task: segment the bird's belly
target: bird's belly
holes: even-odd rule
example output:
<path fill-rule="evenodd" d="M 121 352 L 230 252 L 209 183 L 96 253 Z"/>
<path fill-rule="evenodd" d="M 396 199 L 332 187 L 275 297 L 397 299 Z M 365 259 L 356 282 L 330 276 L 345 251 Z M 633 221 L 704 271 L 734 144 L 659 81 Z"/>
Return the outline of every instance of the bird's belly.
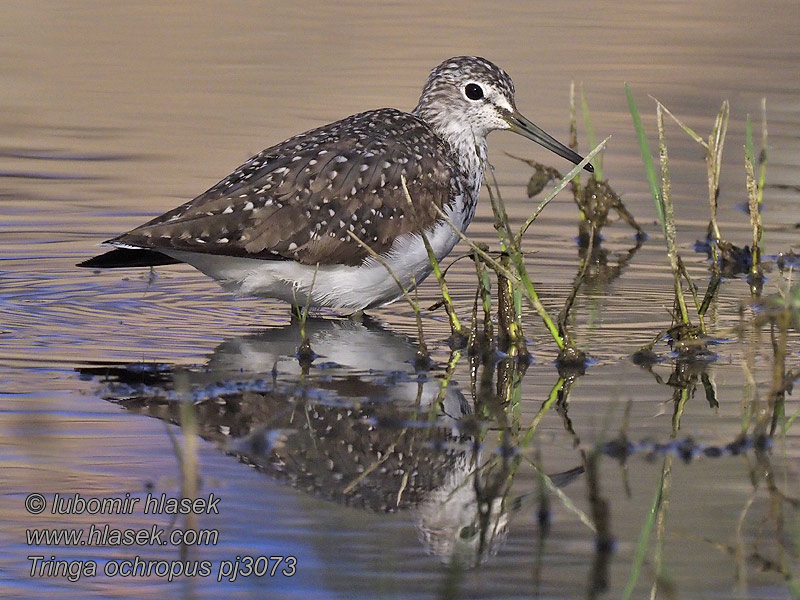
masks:
<path fill-rule="evenodd" d="M 422 238 L 416 234 L 405 234 L 396 240 L 389 252 L 382 256 L 392 273 L 381 262 L 371 258 L 359 266 L 337 265 L 307 265 L 289 260 L 263 260 L 170 250 L 162 252 L 176 259 L 187 263 L 216 280 L 226 289 L 239 295 L 275 298 L 297 305 L 339 308 L 357 311 L 390 303 L 401 297 L 402 293 L 394 277 L 408 290 L 413 289 L 431 273 L 432 269 Z M 440 222 L 427 235 L 438 261 L 443 259 L 459 240 L 458 236 L 447 223 Z"/>

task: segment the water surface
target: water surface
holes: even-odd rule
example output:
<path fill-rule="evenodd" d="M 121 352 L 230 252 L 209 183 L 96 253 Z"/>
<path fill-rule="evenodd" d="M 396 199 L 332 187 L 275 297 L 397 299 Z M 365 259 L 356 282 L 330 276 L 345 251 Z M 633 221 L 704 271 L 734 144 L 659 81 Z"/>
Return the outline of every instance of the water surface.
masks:
<path fill-rule="evenodd" d="M 672 437 L 722 449 L 742 433 L 747 374 L 742 365 L 751 347 L 758 397 L 768 397 L 772 354 L 767 331 L 754 347 L 739 343 L 735 328 L 749 287 L 740 277 L 725 280 L 708 320 L 718 359 L 679 378 L 665 343 L 655 347 L 664 361 L 647 371 L 629 357 L 670 325 L 672 280 L 625 102 L 622 82 L 629 82 L 654 133 L 652 94 L 706 137 L 722 100 L 731 100 L 731 120 L 722 175 L 720 225 L 725 237 L 742 246 L 750 242 L 742 152 L 746 114 L 759 121 L 761 97 L 768 98 L 769 160 L 764 212 L 766 255 L 798 250 L 798 169 L 800 165 L 800 9 L 796 2 L 772 2 L 768 11 L 744 2 L 441 3 L 425 7 L 399 4 L 214 2 L 116 4 L 36 1 L 6 3 L 0 25 L 0 182 L 0 455 L 2 461 L 0 589 L 6 597 L 379 598 L 508 598 L 621 597 L 631 577 L 639 537 L 666 471 L 668 508 L 660 534 L 654 528 L 632 597 L 647 597 L 656 580 L 658 596 L 686 598 L 789 598 L 798 580 L 798 439 L 795 426 L 763 455 L 754 451 L 683 461 L 644 449 L 622 462 L 593 451 L 623 431 L 633 441 L 669 442 Z M 281 303 L 233 298 L 188 267 L 94 273 L 73 268 L 102 242 L 204 191 L 252 154 L 299 131 L 375 106 L 412 108 L 429 69 L 451 55 L 481 54 L 503 66 L 516 81 L 518 109 L 559 139 L 567 140 L 569 81 L 583 82 L 598 138 L 612 133 L 604 172 L 650 237 L 637 251 L 633 232 L 620 222 L 603 231 L 606 268 L 593 267 L 571 313 L 572 334 L 594 362 L 569 390 L 568 400 L 545 411 L 529 443 L 516 446 L 558 384 L 553 343 L 533 312 L 524 318 L 532 359 L 511 407 L 495 397 L 497 372 L 473 393 L 468 357 L 461 356 L 449 385 L 442 387 L 449 353 L 444 312 L 425 314 L 423 327 L 435 365 L 428 371 L 415 371 L 416 327 L 411 310 L 402 302 L 374 312 L 374 322 L 354 323 L 329 316 L 308 326 L 313 348 L 320 356 L 305 370 L 293 356 L 300 336 Z M 220 497 L 219 512 L 173 521 L 165 514 L 30 515 L 23 504 L 29 494 L 114 498 L 181 495 L 182 421 L 195 423 L 198 497 Z M 566 194 L 548 206 L 526 239 L 531 269 L 546 306 L 556 314 L 569 293 L 579 267 L 576 208 Z M 668 129 L 679 242 L 689 272 L 703 288 L 710 273 L 706 257 L 691 250 L 709 221 L 704 161 L 699 147 L 671 123 Z M 219 531 L 217 543 L 198 546 L 33 546 L 26 544 L 26 528 L 89 528 L 92 524 L 123 529 L 188 527 Z M 513 223 L 522 223 L 533 207 L 524 192 L 531 169 L 504 152 L 543 160 L 566 172 L 566 165 L 513 135 L 492 134 L 489 152 Z M 187 578 L 105 576 L 104 564 L 136 557 L 153 561 L 210 561 L 212 576 Z M 294 556 L 297 573 L 216 582 L 219 566 L 240 556 Z M 30 577 L 31 555 L 97 562 L 97 577 Z M 456 308 L 468 323 L 474 296 L 473 263 L 462 259 L 448 273 Z M 598 553 L 590 499 L 592 489 L 608 502 L 613 554 Z M 497 246 L 488 202 L 482 202 L 469 234 Z M 418 292 L 424 307 L 437 301 L 437 286 L 427 281 Z M 798 338 L 791 333 L 787 368 L 797 369 Z M 673 432 L 673 415 L 683 388 L 685 400 L 679 431 Z M 764 293 L 775 294 L 783 277 L 773 268 Z M 798 409 L 790 394 L 786 414 Z"/>

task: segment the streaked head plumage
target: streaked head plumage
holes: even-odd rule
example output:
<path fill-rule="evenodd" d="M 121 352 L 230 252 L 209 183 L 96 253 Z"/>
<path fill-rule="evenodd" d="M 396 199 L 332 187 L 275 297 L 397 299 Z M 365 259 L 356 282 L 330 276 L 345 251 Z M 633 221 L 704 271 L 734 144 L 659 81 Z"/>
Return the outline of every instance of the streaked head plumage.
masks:
<path fill-rule="evenodd" d="M 483 137 L 493 130 L 510 128 L 504 117 L 515 111 L 513 80 L 505 71 L 485 58 L 473 56 L 460 56 L 448 59 L 432 70 L 426 82 L 414 113 L 437 129 L 442 130 L 452 129 L 457 122 L 463 127 L 470 127 L 474 136 Z"/>

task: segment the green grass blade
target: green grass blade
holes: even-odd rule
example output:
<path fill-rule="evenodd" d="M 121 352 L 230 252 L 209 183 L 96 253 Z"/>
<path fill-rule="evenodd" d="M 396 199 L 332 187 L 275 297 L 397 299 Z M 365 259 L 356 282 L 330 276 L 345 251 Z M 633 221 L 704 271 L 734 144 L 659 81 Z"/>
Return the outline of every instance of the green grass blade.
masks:
<path fill-rule="evenodd" d="M 629 600 L 637 582 L 643 565 L 647 551 L 650 533 L 651 533 L 655 524 L 657 516 L 663 500 L 663 493 L 665 481 L 664 476 L 664 472 L 662 469 L 662 476 L 657 491 L 641 532 L 634 555 L 634 560 L 630 577 L 622 596 L 622 600 Z"/>
<path fill-rule="evenodd" d="M 612 136 L 609 135 L 590 151 L 579 164 L 575 165 L 552 189 L 537 207 L 531 216 L 527 219 L 514 239 L 514 243 L 519 244 L 522 238 L 528 229 L 547 205 L 555 198 L 557 194 L 567 186 L 572 180 L 577 178 L 584 166 L 590 162 L 605 146 Z"/>
<path fill-rule="evenodd" d="M 750 115 L 746 116 L 745 159 L 746 185 L 751 226 L 753 230 L 752 247 L 752 262 L 750 270 L 750 275 L 761 277 L 761 268 L 760 264 L 761 258 L 762 220 L 760 213 L 761 195 L 762 190 L 756 178 L 755 170 L 756 166 L 751 122 Z"/>
<path fill-rule="evenodd" d="M 761 106 L 762 112 L 762 146 L 758 162 L 759 166 L 758 191 L 758 201 L 760 207 L 763 199 L 763 192 L 765 184 L 767 161 L 767 151 L 768 147 L 767 140 L 767 128 L 766 105 L 766 98 L 762 98 Z"/>
<path fill-rule="evenodd" d="M 746 155 L 752 165 L 756 164 L 754 152 L 754 147 L 752 131 L 752 125 L 749 113 L 746 118 L 745 143 L 745 149 Z"/>
<path fill-rule="evenodd" d="M 800 407 L 789 419 L 787 419 L 783 427 L 783 431 L 784 435 L 788 432 L 795 420 L 797 420 L 800 415 Z"/>
<path fill-rule="evenodd" d="M 594 148 L 596 146 L 595 139 L 595 134 L 591 120 L 587 99 L 582 84 L 581 87 L 581 100 L 582 112 L 586 129 L 588 142 L 590 148 Z M 599 153 L 594 163 L 595 170 L 594 177 L 597 181 L 603 181 L 603 154 Z"/>
<path fill-rule="evenodd" d="M 655 169 L 653 158 L 642 123 L 641 117 L 630 89 L 626 82 L 625 88 L 629 109 L 631 113 L 644 166 L 651 193 L 655 202 L 657 215 L 662 228 L 666 235 L 665 215 L 662 197 L 659 182 L 659 177 Z"/>
<path fill-rule="evenodd" d="M 686 125 L 665 106 L 654 97 L 650 96 L 651 100 L 652 99 L 660 105 L 665 113 L 673 119 L 683 130 L 699 144 L 708 150 L 708 143 L 698 134 L 692 129 Z"/>
<path fill-rule="evenodd" d="M 546 490 L 554 494 L 564 507 L 568 511 L 577 516 L 581 523 L 587 527 L 591 532 L 596 532 L 596 528 L 592 519 L 573 502 L 569 496 L 553 483 L 552 479 L 537 466 L 532 460 L 528 459 L 529 464 L 532 466 Z"/>

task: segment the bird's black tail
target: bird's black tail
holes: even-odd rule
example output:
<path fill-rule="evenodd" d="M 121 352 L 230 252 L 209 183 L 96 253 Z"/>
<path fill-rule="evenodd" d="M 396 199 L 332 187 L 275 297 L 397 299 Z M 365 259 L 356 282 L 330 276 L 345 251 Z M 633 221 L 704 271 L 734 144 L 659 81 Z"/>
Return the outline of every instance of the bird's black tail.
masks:
<path fill-rule="evenodd" d="M 78 267 L 103 269 L 104 268 L 115 268 L 146 267 L 179 264 L 181 261 L 170 257 L 157 251 L 146 249 L 124 249 L 118 248 L 92 258 L 77 264 Z"/>

